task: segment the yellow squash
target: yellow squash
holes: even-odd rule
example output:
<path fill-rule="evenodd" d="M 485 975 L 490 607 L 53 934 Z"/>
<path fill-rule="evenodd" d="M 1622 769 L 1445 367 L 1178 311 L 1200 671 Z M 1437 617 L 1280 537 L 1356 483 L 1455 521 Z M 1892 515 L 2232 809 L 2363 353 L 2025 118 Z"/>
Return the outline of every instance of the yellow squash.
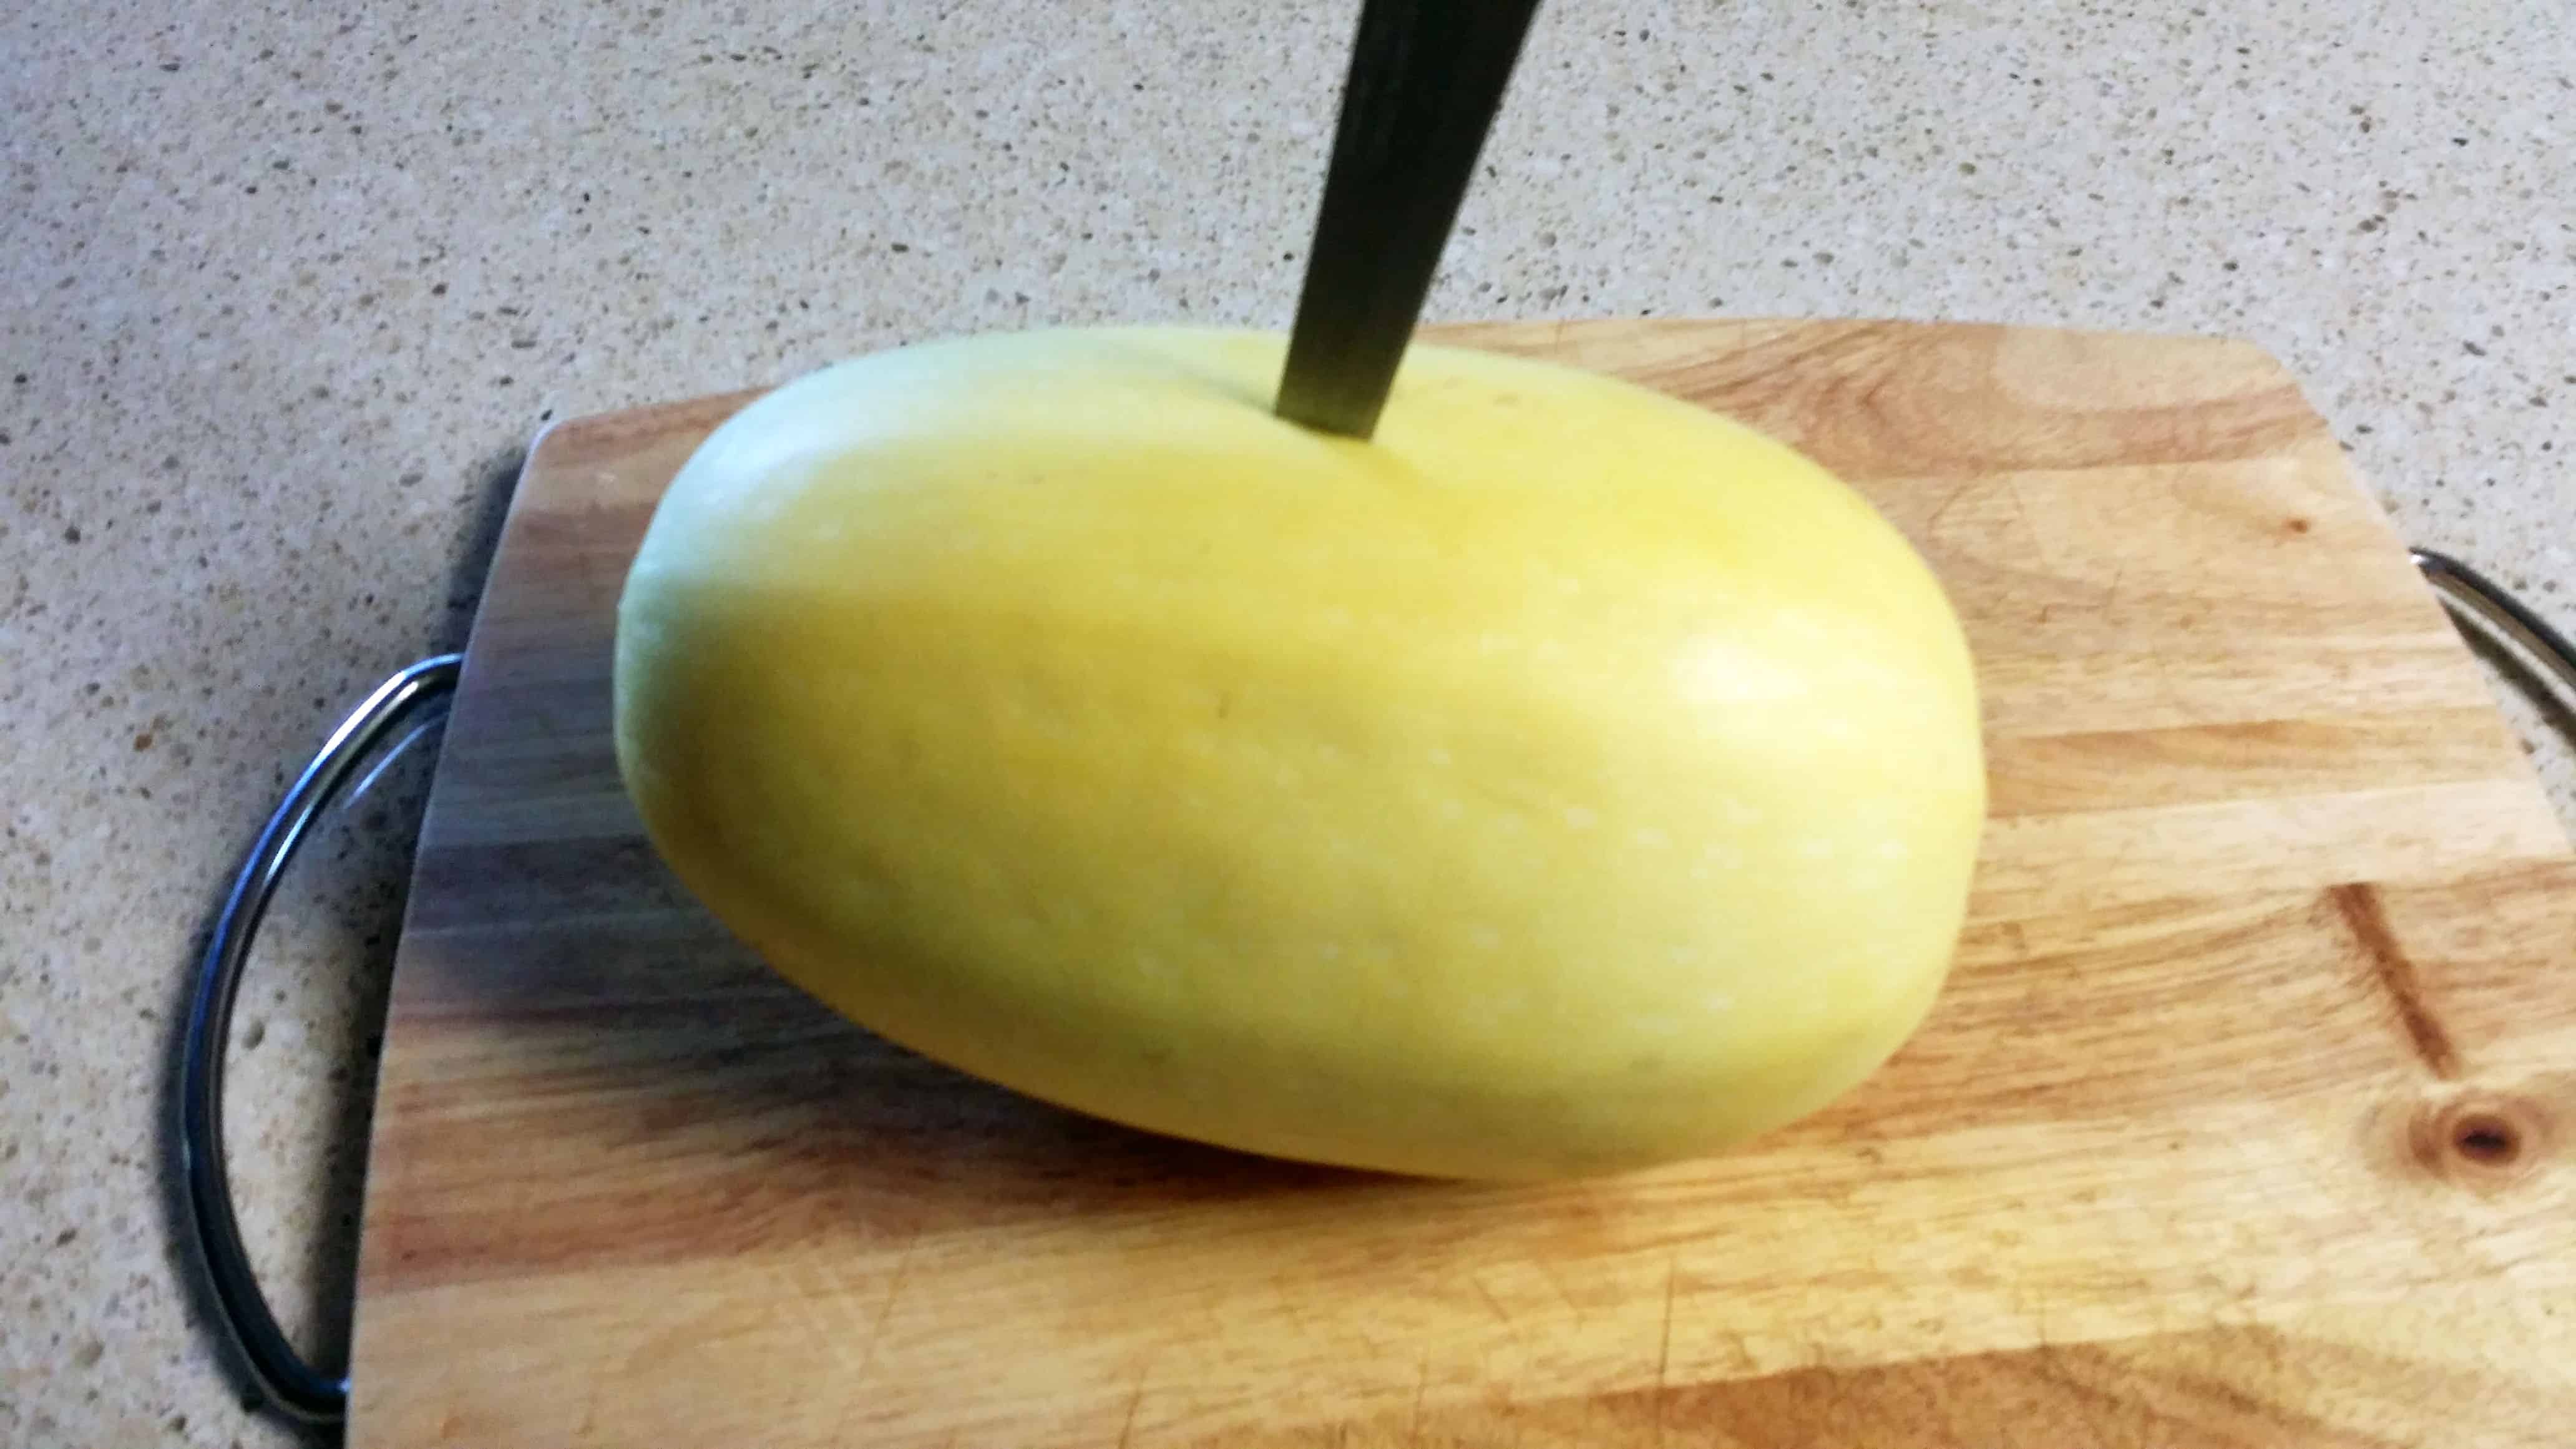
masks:
<path fill-rule="evenodd" d="M 1984 798 L 1975 687 L 1960 627 L 1924 563 L 1862 500 L 1803 456 L 1746 428 L 1642 388 L 1553 366 L 1425 345 L 1412 350 L 1373 443 L 1303 432 L 1267 412 L 1284 349 L 1275 335 L 1140 329 L 997 335 L 881 353 L 807 377 L 749 406 L 701 447 L 662 501 L 622 596 L 615 663 L 619 761 L 654 841 L 685 883 L 785 975 L 869 1028 L 969 1072 L 1095 1115 L 1257 1152 L 1409 1172 L 1509 1179 L 1611 1169 L 1707 1151 L 1803 1114 L 1856 1083 L 1896 1048 L 1934 1000 L 1961 922 Z"/>

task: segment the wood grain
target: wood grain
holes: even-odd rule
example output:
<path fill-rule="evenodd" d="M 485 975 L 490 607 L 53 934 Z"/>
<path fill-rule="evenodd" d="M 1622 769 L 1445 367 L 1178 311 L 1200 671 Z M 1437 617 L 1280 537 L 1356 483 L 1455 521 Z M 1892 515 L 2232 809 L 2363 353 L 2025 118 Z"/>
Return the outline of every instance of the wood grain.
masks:
<path fill-rule="evenodd" d="M 1343 1446 L 2557 1444 L 2576 1417 L 2576 863 L 2464 649 L 2291 380 L 2237 343 L 1899 324 L 1647 322 L 1464 328 L 1451 338 L 1626 374 L 1774 430 L 1854 480 L 1925 549 L 1967 618 L 1987 691 L 1995 814 L 1954 981 L 1928 1027 L 1888 1068 L 1830 1111 L 1733 1155 L 1619 1179 L 1523 1189 L 1420 1183 L 1252 1159 L 1096 1124 L 961 1078 L 849 1027 L 773 978 L 685 898 L 636 834 L 607 741 L 611 610 L 627 559 L 671 471 L 742 396 L 578 421 L 548 432 L 530 459 L 479 618 L 423 843 L 391 1009 L 364 1230 L 353 1445 Z"/>

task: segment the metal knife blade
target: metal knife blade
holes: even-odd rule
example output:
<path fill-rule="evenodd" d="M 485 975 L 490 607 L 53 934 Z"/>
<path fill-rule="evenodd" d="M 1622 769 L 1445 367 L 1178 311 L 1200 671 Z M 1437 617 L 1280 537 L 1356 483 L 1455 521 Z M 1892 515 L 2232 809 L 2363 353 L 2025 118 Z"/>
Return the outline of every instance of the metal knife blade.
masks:
<path fill-rule="evenodd" d="M 1276 404 L 1278 415 L 1303 426 L 1365 440 L 1374 430 L 1539 0 L 1366 0 L 1357 30 L 1324 195 Z"/>

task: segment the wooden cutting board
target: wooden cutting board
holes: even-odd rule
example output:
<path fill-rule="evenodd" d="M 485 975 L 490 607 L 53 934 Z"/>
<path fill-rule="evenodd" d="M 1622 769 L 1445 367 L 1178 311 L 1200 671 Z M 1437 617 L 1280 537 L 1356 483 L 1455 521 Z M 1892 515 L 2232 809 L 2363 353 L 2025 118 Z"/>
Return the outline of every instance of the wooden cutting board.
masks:
<path fill-rule="evenodd" d="M 356 1318 L 354 1446 L 751 1446 L 2037 1445 L 2559 1445 L 2576 1412 L 2576 862 L 2462 644 L 2284 370 L 2240 343 L 1902 324 L 1607 322 L 1454 329 L 1448 339 L 1622 373 L 1781 434 L 1861 486 L 1929 555 L 1967 619 L 1987 690 L 1994 815 L 1955 978 L 1929 1026 L 1886 1070 L 1829 1112 L 1732 1155 L 1614 1180 L 1516 1189 L 1413 1182 L 1248 1159 L 1082 1120 L 958 1077 L 848 1027 L 769 975 L 681 893 L 642 840 L 613 770 L 608 695 L 613 600 L 655 499 L 694 444 L 748 395 L 587 419 L 547 432 L 527 464 L 475 633 L 423 839 L 386 1036 Z"/>

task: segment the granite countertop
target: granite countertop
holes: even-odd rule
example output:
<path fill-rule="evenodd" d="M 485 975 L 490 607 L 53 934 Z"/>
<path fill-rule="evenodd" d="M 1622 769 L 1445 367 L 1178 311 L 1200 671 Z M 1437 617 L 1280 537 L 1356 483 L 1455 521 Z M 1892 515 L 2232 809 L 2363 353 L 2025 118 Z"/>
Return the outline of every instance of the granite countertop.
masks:
<path fill-rule="evenodd" d="M 1285 323 L 1320 178 L 1350 3 L 1003 4 L 526 0 L 364 7 L 27 0 L 0 13 L 0 181 L 0 1370 L 0 1443 L 266 1445 L 293 1436 L 244 1411 L 173 1272 L 161 1086 L 192 943 L 251 828 L 330 720 L 392 666 L 462 640 L 513 460 L 546 419 L 776 380 L 838 356 L 940 333 L 1107 319 Z M 2544 4 L 2383 5 L 2368 21 L 2071 3 L 1786 4 L 1557 0 L 1543 16 L 1432 306 L 1438 317 L 1777 314 L 1962 318 L 2246 336 L 2286 360 L 2411 538 L 2474 558 L 2562 619 L 2576 618 L 2576 486 L 2559 460 L 2576 385 L 2574 27 Z M 414 769 L 385 785 L 292 892 L 236 1022 L 232 1142 L 250 1236 L 304 1342 L 335 1345 L 333 1297 L 345 1292 L 371 1016 L 380 998 Z"/>

